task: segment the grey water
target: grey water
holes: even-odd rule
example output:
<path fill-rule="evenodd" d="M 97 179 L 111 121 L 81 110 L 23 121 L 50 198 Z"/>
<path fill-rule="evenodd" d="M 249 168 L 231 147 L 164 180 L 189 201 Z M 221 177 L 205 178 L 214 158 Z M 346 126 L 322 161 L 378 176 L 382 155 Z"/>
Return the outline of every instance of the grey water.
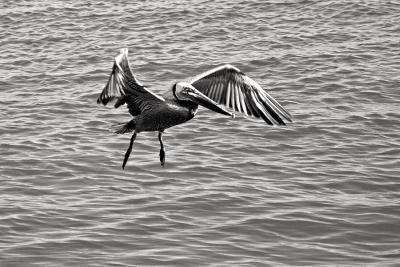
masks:
<path fill-rule="evenodd" d="M 0 11 L 0 266 L 400 266 L 400 250 L 400 5 L 399 1 L 274 1 L 117 1 L 13 1 L 3 0 Z M 166 167 L 162 168 L 158 159 L 159 145 L 156 133 L 141 133 L 135 142 L 130 160 L 124 171 L 120 168 L 131 135 L 116 135 L 110 129 L 111 125 L 128 121 L 130 117 L 125 107 L 114 109 L 95 104 L 108 78 L 114 58 L 122 47 L 129 47 L 129 58 L 137 78 L 157 94 L 161 94 L 177 81 L 183 81 L 221 64 L 231 63 L 256 81 L 294 115 L 294 122 L 284 127 L 270 127 L 261 120 L 239 114 L 233 119 L 201 108 L 193 120 L 167 130 L 164 136 L 166 151 Z"/>

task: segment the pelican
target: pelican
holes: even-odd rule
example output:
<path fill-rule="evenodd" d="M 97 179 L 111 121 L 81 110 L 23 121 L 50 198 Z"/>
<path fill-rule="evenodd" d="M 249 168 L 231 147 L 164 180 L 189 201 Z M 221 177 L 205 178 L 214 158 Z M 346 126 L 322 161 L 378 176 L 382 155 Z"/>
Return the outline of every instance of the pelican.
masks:
<path fill-rule="evenodd" d="M 292 122 L 292 117 L 275 99 L 262 89 L 260 85 L 237 68 L 228 64 L 214 68 L 195 77 L 187 82 L 178 82 L 173 85 L 164 97 L 154 93 L 136 79 L 131 70 L 128 60 L 128 48 L 123 48 L 115 58 L 113 67 L 107 83 L 96 102 L 105 105 L 111 102 L 115 103 L 114 108 L 126 104 L 133 119 L 126 123 L 119 124 L 116 133 L 121 134 L 133 132 L 130 142 L 123 161 L 122 168 L 124 169 L 131 153 L 133 144 L 138 133 L 145 131 L 158 131 L 158 138 L 161 146 L 159 154 L 161 166 L 165 167 L 165 151 L 162 136 L 166 129 L 183 123 L 191 119 L 196 115 L 199 105 L 221 114 L 234 117 L 234 114 L 224 107 L 227 107 L 241 113 L 263 119 L 268 125 L 285 125 L 285 121 Z"/>

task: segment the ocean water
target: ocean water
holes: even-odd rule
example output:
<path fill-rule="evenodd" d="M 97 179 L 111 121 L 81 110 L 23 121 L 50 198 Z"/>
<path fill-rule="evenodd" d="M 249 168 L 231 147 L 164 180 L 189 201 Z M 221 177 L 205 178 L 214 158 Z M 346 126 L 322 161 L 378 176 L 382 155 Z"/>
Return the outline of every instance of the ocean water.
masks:
<path fill-rule="evenodd" d="M 135 2 L 125 1 L 2 1 L 0 15 L 0 266 L 327 266 L 400 266 L 400 26 L 399 22 L 400 6 L 398 1 L 148 1 Z M 112 124 L 129 121 L 130 117 L 125 108 L 111 109 L 95 103 L 108 78 L 115 56 L 122 47 L 128 47 L 130 61 L 136 77 L 156 93 L 161 94 L 175 82 L 187 79 L 220 64 L 232 63 L 255 80 L 293 114 L 294 122 L 284 127 L 270 127 L 261 120 L 237 114 L 235 120 L 201 108 L 195 119 L 166 131 L 164 138 L 166 149 L 166 167 L 162 168 L 159 162 L 157 133 L 140 133 L 135 143 L 126 170 L 120 168 L 131 135 L 116 135 L 110 129 Z"/>

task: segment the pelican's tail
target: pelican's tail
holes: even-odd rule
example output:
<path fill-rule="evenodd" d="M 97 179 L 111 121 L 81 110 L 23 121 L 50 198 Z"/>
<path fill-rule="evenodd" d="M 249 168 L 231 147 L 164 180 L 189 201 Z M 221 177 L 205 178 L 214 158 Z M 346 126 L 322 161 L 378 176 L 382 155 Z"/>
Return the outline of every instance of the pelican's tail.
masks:
<path fill-rule="evenodd" d="M 134 131 L 136 126 L 136 122 L 133 120 L 132 120 L 127 123 L 117 124 L 116 124 L 112 126 L 115 131 L 115 133 L 120 134 L 130 133 L 130 132 Z"/>

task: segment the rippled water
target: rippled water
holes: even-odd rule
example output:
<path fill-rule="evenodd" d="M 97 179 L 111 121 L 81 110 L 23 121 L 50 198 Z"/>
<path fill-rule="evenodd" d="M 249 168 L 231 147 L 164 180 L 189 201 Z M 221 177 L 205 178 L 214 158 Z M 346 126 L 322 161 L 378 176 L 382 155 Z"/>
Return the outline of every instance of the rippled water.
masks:
<path fill-rule="evenodd" d="M 400 263 L 400 112 L 400 29 L 399 22 L 400 6 L 397 1 L 195 1 L 191 2 L 145 1 L 139 3 L 100 1 L 6 1 L 0 9 L 0 127 L 1 131 L 0 150 L 0 266 L 195 266 L 360 265 L 393 266 Z M 125 109 L 113 110 L 96 104 L 96 99 L 106 82 L 115 56 L 122 47 L 130 48 L 130 60 L 139 79 L 157 93 L 161 93 L 177 81 L 187 79 L 221 63 L 232 63 L 260 83 L 294 115 L 294 122 L 286 127 L 269 127 L 261 120 L 242 116 L 232 119 L 201 109 L 195 119 L 183 125 L 169 129 L 164 136 L 166 148 L 166 169 L 160 166 L 158 157 L 159 145 L 156 133 L 141 133 L 134 144 L 133 153 L 125 171 L 120 168 L 130 135 L 114 135 L 109 129 L 112 124 L 128 121 L 129 116 Z"/>

